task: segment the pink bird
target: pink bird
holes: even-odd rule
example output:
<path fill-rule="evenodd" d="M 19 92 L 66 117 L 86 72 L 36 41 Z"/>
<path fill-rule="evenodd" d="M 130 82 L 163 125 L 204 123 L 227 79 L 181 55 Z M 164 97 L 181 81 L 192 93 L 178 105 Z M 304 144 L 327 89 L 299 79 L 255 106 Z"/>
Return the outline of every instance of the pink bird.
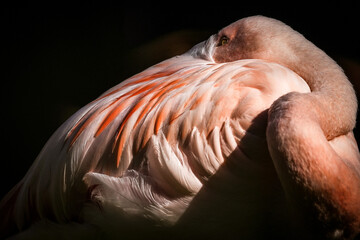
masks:
<path fill-rule="evenodd" d="M 360 154 L 352 132 L 356 121 L 357 102 L 354 90 L 340 67 L 322 51 L 284 23 L 270 18 L 255 16 L 242 19 L 226 27 L 182 55 L 171 58 L 153 66 L 115 86 L 78 111 L 53 134 L 25 176 L 1 202 L 1 237 L 12 236 L 19 239 L 26 238 L 120 238 L 155 237 L 182 238 L 297 239 L 350 239 L 360 235 Z"/>

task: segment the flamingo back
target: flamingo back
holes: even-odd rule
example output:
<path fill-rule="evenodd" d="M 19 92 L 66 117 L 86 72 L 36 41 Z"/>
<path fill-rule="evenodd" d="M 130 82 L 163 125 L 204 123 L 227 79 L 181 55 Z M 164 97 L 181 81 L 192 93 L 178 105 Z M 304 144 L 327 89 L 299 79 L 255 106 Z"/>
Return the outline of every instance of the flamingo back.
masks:
<path fill-rule="evenodd" d="M 44 147 L 33 165 L 18 187 L 18 196 L 15 206 L 16 223 L 22 227 L 34 213 L 41 218 L 50 216 L 60 222 L 69 220 L 80 211 L 78 206 L 86 200 L 86 193 L 90 191 L 91 199 L 103 205 L 115 205 L 126 213 L 146 215 L 173 224 L 181 215 L 186 207 L 202 186 L 237 147 L 253 122 L 254 118 L 268 109 L 275 99 L 291 91 L 310 92 L 309 88 L 303 79 L 289 69 L 275 63 L 254 59 L 222 63 L 196 58 L 190 52 L 159 63 L 115 86 L 77 112 L 57 130 Z M 265 131 L 266 118 L 259 127 Z M 252 133 L 254 138 L 261 139 L 260 133 Z"/>

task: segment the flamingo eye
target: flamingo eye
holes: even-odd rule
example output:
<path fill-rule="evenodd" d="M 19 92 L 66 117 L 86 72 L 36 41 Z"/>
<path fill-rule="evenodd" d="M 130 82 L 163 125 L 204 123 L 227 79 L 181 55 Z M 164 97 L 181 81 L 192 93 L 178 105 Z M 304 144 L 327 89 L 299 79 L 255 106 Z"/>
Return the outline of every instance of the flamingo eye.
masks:
<path fill-rule="evenodd" d="M 219 41 L 218 46 L 223 46 L 227 44 L 228 44 L 228 43 L 230 39 L 226 36 L 222 36 Z"/>

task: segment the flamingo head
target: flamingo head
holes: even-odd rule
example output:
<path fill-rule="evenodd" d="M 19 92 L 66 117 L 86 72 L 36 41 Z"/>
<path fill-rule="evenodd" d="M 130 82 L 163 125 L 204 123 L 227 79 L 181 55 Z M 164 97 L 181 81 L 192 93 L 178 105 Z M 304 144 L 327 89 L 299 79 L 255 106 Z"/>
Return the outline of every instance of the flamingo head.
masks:
<path fill-rule="evenodd" d="M 275 62 L 288 67 L 296 71 L 294 67 L 299 61 L 301 51 L 307 51 L 316 48 L 311 42 L 307 40 L 300 34 L 282 22 L 278 20 L 262 16 L 252 16 L 237 21 L 220 30 L 217 34 L 212 35 L 209 39 L 195 46 L 190 52 L 194 56 L 219 63 L 230 62 L 243 59 L 260 59 Z"/>

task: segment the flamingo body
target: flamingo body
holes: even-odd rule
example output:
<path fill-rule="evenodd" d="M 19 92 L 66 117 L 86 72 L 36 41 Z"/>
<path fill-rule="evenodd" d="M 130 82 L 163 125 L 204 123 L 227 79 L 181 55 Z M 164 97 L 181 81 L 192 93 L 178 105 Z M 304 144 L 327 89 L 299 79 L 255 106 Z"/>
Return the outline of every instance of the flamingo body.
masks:
<path fill-rule="evenodd" d="M 222 64 L 196 59 L 189 53 L 162 62 L 117 85 L 83 108 L 61 126 L 48 142 L 23 181 L 18 204 L 21 213 L 30 211 L 25 203 L 33 202 L 41 215 L 46 216 L 50 208 L 55 214 L 55 218 L 60 221 L 71 219 L 71 212 L 58 210 L 59 205 L 66 209 L 73 209 L 74 188 L 82 187 L 84 180 L 88 188 L 97 184 L 97 188 L 110 187 L 109 182 L 116 183 L 116 189 L 123 191 L 124 197 L 115 203 L 121 208 L 121 202 L 126 200 L 125 207 L 130 211 L 140 211 L 132 201 L 138 203 L 141 208 L 152 205 L 162 207 L 155 199 L 139 198 L 134 194 L 147 194 L 136 189 L 141 183 L 147 191 L 157 194 L 158 201 L 171 202 L 170 198 L 191 198 L 198 192 L 202 185 L 219 167 L 238 145 L 255 116 L 268 108 L 275 99 L 290 91 L 308 92 L 309 88 L 300 77 L 288 69 L 276 64 L 259 60 L 243 60 Z M 157 217 L 174 220 L 179 217 L 179 213 L 170 212 Z M 37 175 L 40 168 L 45 174 Z M 158 192 L 153 190 L 154 186 L 159 188 Z M 44 199 L 44 191 L 48 197 Z M 34 190 L 29 191 L 31 185 Z"/>

